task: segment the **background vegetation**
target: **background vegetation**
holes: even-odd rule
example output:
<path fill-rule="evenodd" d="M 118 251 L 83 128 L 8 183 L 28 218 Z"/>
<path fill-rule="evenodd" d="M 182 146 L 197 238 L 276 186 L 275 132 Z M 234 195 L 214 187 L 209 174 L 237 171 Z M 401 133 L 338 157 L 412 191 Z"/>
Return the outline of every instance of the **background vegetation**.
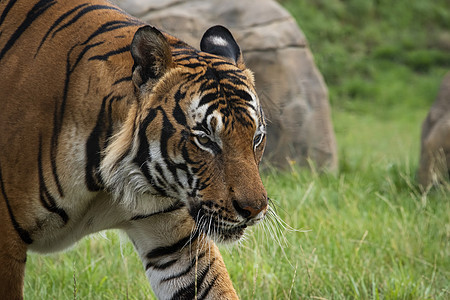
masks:
<path fill-rule="evenodd" d="M 436 96 L 441 80 L 450 66 L 450 2 L 446 0 L 345 0 L 283 0 L 282 4 L 293 14 L 307 38 L 317 63 L 329 87 L 333 118 L 339 148 L 340 172 L 334 175 L 294 169 L 281 173 L 269 169 L 264 176 L 264 181 L 282 219 L 298 231 L 270 226 L 270 221 L 250 231 L 246 240 L 237 246 L 223 248 L 222 252 L 237 290 L 243 299 L 450 299 L 450 293 L 450 185 L 445 185 L 422 193 L 415 183 L 415 175 L 419 156 L 420 126 Z M 84 240 L 71 252 L 46 257 L 31 255 L 28 262 L 25 289 L 27 299 L 142 299 L 152 296 L 140 263 L 129 242 L 120 242 L 116 233 L 109 232 L 105 235 Z"/>

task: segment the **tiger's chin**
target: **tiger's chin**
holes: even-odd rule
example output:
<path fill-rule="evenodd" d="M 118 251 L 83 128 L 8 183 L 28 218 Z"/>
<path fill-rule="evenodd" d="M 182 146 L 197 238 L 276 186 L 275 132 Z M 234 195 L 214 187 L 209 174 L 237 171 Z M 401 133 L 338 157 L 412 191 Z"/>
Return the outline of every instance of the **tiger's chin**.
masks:
<path fill-rule="evenodd" d="M 204 208 L 194 209 L 189 210 L 190 214 L 194 220 L 195 224 L 194 232 L 201 233 L 212 239 L 215 243 L 226 244 L 233 243 L 238 241 L 244 236 L 245 230 L 248 226 L 248 224 L 244 222 L 239 221 L 235 221 L 220 215 L 219 213 L 206 210 Z"/>
<path fill-rule="evenodd" d="M 236 242 L 240 240 L 244 235 L 247 225 L 243 224 L 245 225 L 242 225 L 227 229 L 217 228 L 216 231 L 212 232 L 204 232 L 207 236 L 217 243 L 223 244 L 227 244 Z"/>

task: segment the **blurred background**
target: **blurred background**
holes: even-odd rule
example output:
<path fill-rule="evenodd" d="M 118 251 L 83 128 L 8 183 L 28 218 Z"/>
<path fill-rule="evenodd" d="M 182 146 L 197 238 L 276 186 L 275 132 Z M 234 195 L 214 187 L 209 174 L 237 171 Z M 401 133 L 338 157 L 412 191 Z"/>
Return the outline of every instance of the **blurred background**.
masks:
<path fill-rule="evenodd" d="M 350 0 L 346 1 L 321 0 L 317 1 L 280 1 L 295 18 L 307 37 L 318 67 L 322 73 L 329 88 L 333 119 L 339 147 L 341 172 L 353 171 L 370 161 L 387 160 L 392 163 L 409 164 L 417 167 L 419 157 L 421 125 L 437 96 L 440 84 L 450 67 L 450 5 L 448 1 L 372 1 Z"/>

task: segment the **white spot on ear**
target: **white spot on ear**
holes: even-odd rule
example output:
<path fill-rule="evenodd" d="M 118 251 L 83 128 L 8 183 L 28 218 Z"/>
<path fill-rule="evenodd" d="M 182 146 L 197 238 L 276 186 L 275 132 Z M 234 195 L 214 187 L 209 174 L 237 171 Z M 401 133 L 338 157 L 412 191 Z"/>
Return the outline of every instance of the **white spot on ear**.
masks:
<path fill-rule="evenodd" d="M 223 38 L 219 36 L 211 36 L 210 38 L 209 36 L 209 41 L 213 44 L 217 46 L 227 46 L 228 44 L 228 42 Z"/>

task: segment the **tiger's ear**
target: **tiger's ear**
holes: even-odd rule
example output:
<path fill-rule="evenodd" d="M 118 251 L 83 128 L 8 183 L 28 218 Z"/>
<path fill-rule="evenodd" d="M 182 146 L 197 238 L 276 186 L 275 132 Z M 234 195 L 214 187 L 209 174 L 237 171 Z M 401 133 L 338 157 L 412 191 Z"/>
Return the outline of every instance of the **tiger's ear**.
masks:
<path fill-rule="evenodd" d="M 132 77 L 134 83 L 138 88 L 150 80 L 158 80 L 166 71 L 172 67 L 172 57 L 170 45 L 167 40 L 161 32 L 155 28 L 147 25 L 138 29 L 135 34 L 131 44 L 131 54 L 134 60 L 133 72 Z"/>
<path fill-rule="evenodd" d="M 202 51 L 220 56 L 230 59 L 241 69 L 245 68 L 243 60 L 241 51 L 237 43 L 231 33 L 228 29 L 220 25 L 216 25 L 208 29 L 204 34 L 202 38 L 200 43 L 200 47 L 201 51 Z"/>

